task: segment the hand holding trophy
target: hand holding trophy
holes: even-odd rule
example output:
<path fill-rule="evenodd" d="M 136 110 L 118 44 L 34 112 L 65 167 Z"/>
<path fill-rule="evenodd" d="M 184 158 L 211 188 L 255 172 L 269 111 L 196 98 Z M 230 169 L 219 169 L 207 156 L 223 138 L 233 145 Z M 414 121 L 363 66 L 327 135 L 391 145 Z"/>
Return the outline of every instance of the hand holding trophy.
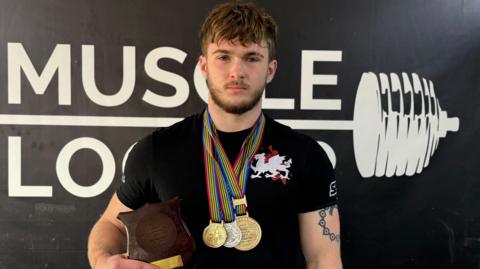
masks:
<path fill-rule="evenodd" d="M 130 259 L 138 260 L 150 263 L 162 269 L 180 268 L 187 264 L 191 261 L 195 247 L 195 243 L 180 215 L 180 204 L 181 200 L 177 197 L 166 202 L 160 203 L 150 203 L 132 212 L 122 212 L 117 217 L 125 224 L 127 235 L 127 254 Z"/>

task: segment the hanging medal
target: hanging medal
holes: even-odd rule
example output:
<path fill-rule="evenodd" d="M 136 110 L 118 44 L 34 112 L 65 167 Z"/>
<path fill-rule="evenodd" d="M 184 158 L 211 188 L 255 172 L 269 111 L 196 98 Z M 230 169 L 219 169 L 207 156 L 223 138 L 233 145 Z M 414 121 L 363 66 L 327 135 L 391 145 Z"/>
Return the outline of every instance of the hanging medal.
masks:
<path fill-rule="evenodd" d="M 252 249 L 259 243 L 262 235 L 260 225 L 252 218 L 248 215 L 247 208 L 247 203 L 245 195 L 251 160 L 253 156 L 260 146 L 263 135 L 265 119 L 262 113 L 254 127 L 243 143 L 234 165 L 232 166 L 221 144 L 212 121 L 207 111 L 205 111 L 204 118 L 204 149 L 205 161 L 206 171 L 214 170 L 210 175 L 216 176 L 216 180 L 210 178 L 210 182 L 216 183 L 217 189 L 216 194 L 220 196 L 219 202 L 224 220 L 224 227 L 227 231 L 227 237 L 224 246 L 229 247 L 233 247 L 244 251 Z M 212 140 L 214 145 L 211 145 Z"/>
<path fill-rule="evenodd" d="M 210 222 L 208 226 L 204 230 L 202 236 L 204 243 L 208 246 L 213 248 L 217 248 L 222 246 L 225 242 L 227 237 L 226 231 L 223 225 L 223 220 L 219 198 L 217 185 L 214 167 L 205 165 L 205 169 L 207 192 L 208 200 L 209 204 Z M 209 134 L 204 131 L 203 134 L 204 158 L 204 163 L 213 163 L 213 156 L 207 154 L 208 150 L 211 150 L 211 143 L 205 143 L 210 140 Z M 207 146 L 209 149 L 207 150 Z"/>

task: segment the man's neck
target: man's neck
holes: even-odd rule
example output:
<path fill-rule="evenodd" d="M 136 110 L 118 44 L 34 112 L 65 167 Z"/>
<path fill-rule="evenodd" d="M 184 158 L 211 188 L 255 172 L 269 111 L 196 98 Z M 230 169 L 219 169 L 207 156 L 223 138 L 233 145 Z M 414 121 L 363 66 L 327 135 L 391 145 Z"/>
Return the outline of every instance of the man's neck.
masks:
<path fill-rule="evenodd" d="M 225 132 L 234 132 L 244 130 L 250 128 L 254 125 L 260 114 L 261 110 L 261 103 L 259 102 L 255 107 L 248 111 L 244 113 L 240 114 L 235 114 L 226 112 L 215 104 L 209 103 L 208 106 L 208 110 L 217 130 Z"/>

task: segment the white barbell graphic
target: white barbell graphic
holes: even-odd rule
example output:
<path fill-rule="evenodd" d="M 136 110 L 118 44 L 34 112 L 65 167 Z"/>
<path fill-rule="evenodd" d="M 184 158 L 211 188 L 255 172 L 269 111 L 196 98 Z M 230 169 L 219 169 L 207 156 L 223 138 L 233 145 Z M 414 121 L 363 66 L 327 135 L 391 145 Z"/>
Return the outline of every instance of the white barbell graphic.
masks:
<path fill-rule="evenodd" d="M 353 138 L 356 163 L 360 174 L 364 177 L 400 176 L 405 175 L 409 176 L 422 172 L 423 168 L 428 167 L 430 158 L 434 153 L 438 146 L 440 138 L 445 138 L 448 131 L 459 131 L 459 118 L 448 118 L 446 111 L 442 110 L 435 94 L 433 82 L 421 77 L 414 73 L 410 76 L 405 73 L 401 73 L 401 79 L 395 72 L 388 75 L 381 73 L 377 75 L 371 72 L 363 74 L 359 84 L 355 101 Z M 414 107 L 420 103 L 420 107 Z"/>
<path fill-rule="evenodd" d="M 438 146 L 440 138 L 445 138 L 448 131 L 456 132 L 459 128 L 459 121 L 458 117 L 448 118 L 446 111 L 442 110 L 435 94 L 433 82 L 421 77 L 414 73 L 408 74 L 403 72 L 400 76 L 395 73 L 386 74 L 382 73 L 378 75 L 371 72 L 363 73 L 359 83 L 355 100 L 353 120 L 296 120 L 295 125 L 296 129 L 319 130 L 353 130 L 353 138 L 354 152 L 357 168 L 363 178 L 374 177 L 411 176 L 422 171 L 426 167 Z M 324 147 L 333 163 L 335 162 L 335 156 L 332 149 Z M 288 125 L 293 123 L 287 120 L 281 122 Z"/>

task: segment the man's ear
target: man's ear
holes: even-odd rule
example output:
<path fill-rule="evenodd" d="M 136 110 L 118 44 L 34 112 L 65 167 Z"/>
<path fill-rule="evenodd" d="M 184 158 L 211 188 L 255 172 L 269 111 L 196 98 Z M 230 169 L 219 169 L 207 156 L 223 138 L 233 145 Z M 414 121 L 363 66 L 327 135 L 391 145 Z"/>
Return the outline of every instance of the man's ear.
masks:
<path fill-rule="evenodd" d="M 267 74 L 267 83 L 271 82 L 273 79 L 277 69 L 277 64 L 278 66 L 277 60 L 273 59 L 275 60 L 270 61 L 268 65 Z"/>
<path fill-rule="evenodd" d="M 198 61 L 200 69 L 201 72 L 204 78 L 207 79 L 207 60 L 205 56 L 204 55 L 200 55 Z"/>

